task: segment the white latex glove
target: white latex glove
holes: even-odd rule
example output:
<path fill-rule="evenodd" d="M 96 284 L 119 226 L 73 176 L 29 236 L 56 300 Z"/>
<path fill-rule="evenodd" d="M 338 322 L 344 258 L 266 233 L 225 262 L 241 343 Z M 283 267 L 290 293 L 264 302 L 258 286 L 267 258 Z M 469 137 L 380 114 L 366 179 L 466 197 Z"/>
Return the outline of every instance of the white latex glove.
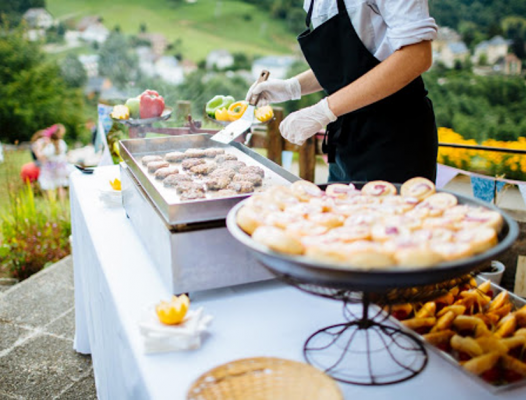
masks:
<path fill-rule="evenodd" d="M 260 83 L 254 83 L 247 92 L 246 101 L 250 101 L 251 96 L 261 94 L 256 105 L 261 107 L 273 103 L 279 103 L 290 100 L 297 100 L 301 98 L 301 86 L 297 78 L 291 78 L 286 80 L 270 79 Z"/>
<path fill-rule="evenodd" d="M 334 122 L 337 118 L 330 109 L 326 98 L 321 100 L 321 101 L 314 105 L 290 114 L 280 123 L 280 131 L 283 137 L 290 142 L 297 145 L 301 145 L 309 138 L 313 136 L 322 129 L 326 127 L 330 122 Z"/>

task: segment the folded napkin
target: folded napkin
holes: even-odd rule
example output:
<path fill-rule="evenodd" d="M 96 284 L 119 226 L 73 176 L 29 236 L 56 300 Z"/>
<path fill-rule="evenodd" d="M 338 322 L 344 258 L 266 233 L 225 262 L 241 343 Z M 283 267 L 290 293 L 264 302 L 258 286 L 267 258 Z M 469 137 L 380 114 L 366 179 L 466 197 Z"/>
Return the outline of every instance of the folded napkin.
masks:
<path fill-rule="evenodd" d="M 160 322 L 155 312 L 155 307 L 149 307 L 143 314 L 139 323 L 140 334 L 143 340 L 144 349 L 145 353 L 152 353 L 176 351 L 196 349 L 200 347 L 202 333 L 206 331 L 213 318 L 209 315 L 204 315 L 202 307 L 195 310 L 189 310 L 186 315 L 182 323 L 177 325 L 165 325 Z"/>

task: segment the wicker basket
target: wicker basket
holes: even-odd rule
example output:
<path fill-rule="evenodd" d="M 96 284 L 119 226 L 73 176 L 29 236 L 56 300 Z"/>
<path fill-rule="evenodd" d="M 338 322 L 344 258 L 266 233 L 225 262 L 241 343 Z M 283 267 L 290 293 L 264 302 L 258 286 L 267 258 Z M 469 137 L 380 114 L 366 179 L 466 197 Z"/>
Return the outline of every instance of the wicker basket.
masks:
<path fill-rule="evenodd" d="M 187 400 L 302 400 L 342 400 L 343 398 L 339 388 L 333 380 L 321 371 L 307 364 L 278 358 L 262 357 L 242 359 L 224 364 L 205 373 L 196 380 L 188 391 Z"/>

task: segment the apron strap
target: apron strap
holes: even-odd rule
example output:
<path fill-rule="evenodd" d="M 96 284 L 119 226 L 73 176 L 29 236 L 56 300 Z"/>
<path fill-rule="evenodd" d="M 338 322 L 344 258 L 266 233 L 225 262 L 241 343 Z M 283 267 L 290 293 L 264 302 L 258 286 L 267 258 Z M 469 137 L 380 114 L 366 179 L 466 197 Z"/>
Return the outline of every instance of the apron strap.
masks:
<path fill-rule="evenodd" d="M 311 25 L 312 16 L 313 12 L 314 0 L 312 0 L 309 7 L 305 22 L 308 29 L 310 29 Z M 337 0 L 338 10 L 339 14 L 346 10 L 346 8 L 344 0 Z"/>

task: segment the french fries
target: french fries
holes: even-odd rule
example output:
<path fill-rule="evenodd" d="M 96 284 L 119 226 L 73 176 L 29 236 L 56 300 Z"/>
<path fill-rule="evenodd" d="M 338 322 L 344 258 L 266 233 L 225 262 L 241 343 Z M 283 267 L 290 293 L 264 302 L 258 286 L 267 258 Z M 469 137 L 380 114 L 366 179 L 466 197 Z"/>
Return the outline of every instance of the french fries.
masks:
<path fill-rule="evenodd" d="M 511 300 L 508 292 L 504 290 L 494 297 L 490 281 L 486 281 L 477 286 L 472 279 L 468 285 L 457 286 L 433 301 L 422 304 L 401 305 L 396 307 L 409 311 L 406 318 L 400 321 L 404 326 L 420 333 L 426 341 L 453 355 L 465 369 L 495 384 L 500 384 L 526 377 L 526 305 L 517 310 Z"/>

